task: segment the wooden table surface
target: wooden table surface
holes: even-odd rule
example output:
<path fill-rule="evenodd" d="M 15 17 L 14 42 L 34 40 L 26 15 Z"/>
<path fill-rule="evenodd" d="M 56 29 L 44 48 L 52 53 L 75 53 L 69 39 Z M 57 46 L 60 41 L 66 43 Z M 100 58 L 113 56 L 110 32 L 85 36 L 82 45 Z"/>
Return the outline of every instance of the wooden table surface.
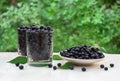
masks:
<path fill-rule="evenodd" d="M 82 72 L 80 66 L 76 66 L 74 70 L 64 70 L 60 69 L 54 70 L 51 68 L 51 69 L 47 67 L 34 67 L 27 64 L 24 65 L 24 70 L 18 70 L 20 69 L 13 64 L 8 63 L 6 62 L 12 59 L 17 56 L 18 56 L 16 52 L 0 52 L 0 81 L 120 81 L 120 55 L 118 54 L 106 54 L 106 56 L 105 60 L 96 64 L 92 66 L 87 67 L 86 66 L 87 70 L 86 72 Z M 104 70 L 99 68 L 100 63 L 101 64 L 103 64 L 108 67 L 108 71 L 104 71 Z M 66 62 L 63 60 L 61 61 L 53 61 L 53 65 L 55 65 L 60 62 L 62 63 Z M 115 67 L 114 68 L 110 68 L 109 65 L 110 63 L 114 63 L 115 65 Z"/>

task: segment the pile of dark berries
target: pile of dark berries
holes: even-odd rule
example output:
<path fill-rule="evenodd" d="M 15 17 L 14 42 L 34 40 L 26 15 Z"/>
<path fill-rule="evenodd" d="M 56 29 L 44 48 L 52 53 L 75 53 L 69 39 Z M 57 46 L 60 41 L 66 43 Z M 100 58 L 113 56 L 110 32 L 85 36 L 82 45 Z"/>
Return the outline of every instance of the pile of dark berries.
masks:
<path fill-rule="evenodd" d="M 104 58 L 105 57 L 103 53 L 98 50 L 100 49 L 96 48 L 90 46 L 84 45 L 82 46 L 78 46 L 70 48 L 66 50 L 60 52 L 60 55 L 65 57 L 79 59 L 97 59 Z"/>
<path fill-rule="evenodd" d="M 39 27 L 34 25 L 34 26 L 31 27 L 27 30 L 26 35 L 27 33 L 26 37 L 27 35 L 27 48 L 28 48 L 27 52 L 28 56 L 29 56 L 33 59 L 31 61 L 37 62 L 41 60 L 45 60 L 52 59 L 50 57 L 52 53 L 52 36 L 53 32 L 51 28 L 50 27 L 42 26 Z"/>
<path fill-rule="evenodd" d="M 26 42 L 26 31 L 28 28 L 29 27 L 22 26 L 18 28 L 18 52 L 21 56 L 22 55 L 26 56 L 27 55 Z"/>
<path fill-rule="evenodd" d="M 24 68 L 24 66 L 22 65 L 19 64 L 21 63 L 15 63 L 16 67 L 19 67 L 20 70 L 23 70 Z"/>

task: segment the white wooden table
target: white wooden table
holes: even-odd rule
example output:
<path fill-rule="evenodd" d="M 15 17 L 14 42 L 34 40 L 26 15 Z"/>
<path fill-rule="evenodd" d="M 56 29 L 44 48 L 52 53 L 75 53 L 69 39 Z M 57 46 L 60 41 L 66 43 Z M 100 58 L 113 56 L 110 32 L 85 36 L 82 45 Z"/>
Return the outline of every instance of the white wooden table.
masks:
<path fill-rule="evenodd" d="M 93 66 L 86 67 L 87 69 L 87 71 L 86 72 L 82 72 L 81 69 L 81 67 L 75 67 L 75 69 L 73 70 L 63 70 L 61 69 L 53 70 L 49 68 L 45 67 L 36 67 L 30 66 L 27 64 L 24 65 L 24 70 L 18 70 L 20 69 L 13 64 L 7 63 L 7 61 L 8 61 L 17 56 L 18 56 L 17 53 L 11 52 L 7 53 L 9 52 L 1 52 L 0 55 L 0 81 L 120 81 L 120 55 L 116 54 L 110 55 L 111 54 L 107 54 L 105 60 L 97 64 L 96 64 Z M 100 63 L 101 64 L 104 64 L 109 67 L 109 64 L 114 62 L 115 66 L 114 68 L 109 68 L 109 70 L 108 71 L 104 71 L 104 70 L 99 68 Z M 63 63 L 66 61 L 53 61 L 54 66 L 55 65 L 59 62 Z"/>

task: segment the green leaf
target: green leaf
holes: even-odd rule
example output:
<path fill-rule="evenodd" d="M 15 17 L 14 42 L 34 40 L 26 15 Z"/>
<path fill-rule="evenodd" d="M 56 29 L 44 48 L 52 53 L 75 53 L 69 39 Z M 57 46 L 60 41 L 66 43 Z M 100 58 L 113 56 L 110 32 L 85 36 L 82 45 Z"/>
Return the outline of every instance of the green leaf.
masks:
<path fill-rule="evenodd" d="M 65 64 L 60 67 L 60 69 L 70 69 L 68 68 L 74 65 L 70 62 L 66 62 Z"/>
<path fill-rule="evenodd" d="M 9 63 L 16 64 L 14 63 L 19 63 L 23 64 L 27 63 L 27 59 L 28 61 L 27 57 L 23 56 L 19 56 L 9 61 Z"/>
<path fill-rule="evenodd" d="M 58 55 L 53 55 L 53 60 L 62 60 L 62 58 Z"/>

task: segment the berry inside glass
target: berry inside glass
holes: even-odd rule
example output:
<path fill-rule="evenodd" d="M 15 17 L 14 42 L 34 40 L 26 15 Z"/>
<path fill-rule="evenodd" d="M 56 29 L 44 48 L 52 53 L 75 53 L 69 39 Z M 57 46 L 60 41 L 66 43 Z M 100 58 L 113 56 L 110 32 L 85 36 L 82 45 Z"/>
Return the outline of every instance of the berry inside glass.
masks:
<path fill-rule="evenodd" d="M 26 56 L 27 55 L 26 44 L 26 33 L 27 27 L 21 26 L 23 27 L 18 28 L 18 54 L 21 55 Z"/>
<path fill-rule="evenodd" d="M 29 60 L 29 64 L 31 65 L 42 66 L 50 64 L 52 61 L 52 53 L 53 49 L 52 44 L 52 29 L 48 27 L 44 27 L 42 25 L 39 29 L 38 27 L 31 28 L 28 30 L 27 31 L 26 35 L 27 33 L 27 55 Z"/>

